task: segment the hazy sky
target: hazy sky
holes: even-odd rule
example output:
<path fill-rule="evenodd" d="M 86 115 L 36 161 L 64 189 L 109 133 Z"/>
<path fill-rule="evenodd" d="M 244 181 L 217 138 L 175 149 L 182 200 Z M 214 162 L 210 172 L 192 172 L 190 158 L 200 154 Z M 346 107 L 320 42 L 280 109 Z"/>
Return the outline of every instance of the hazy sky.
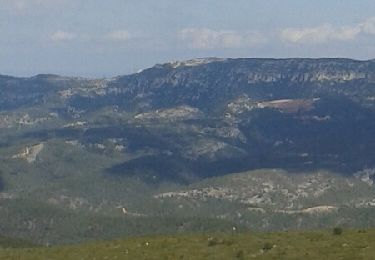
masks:
<path fill-rule="evenodd" d="M 93 77 L 111 76 L 130 73 L 162 62 L 208 56 L 227 57 L 344 57 L 360 59 L 375 59 L 375 0 L 180 0 L 0 0 L 0 74 L 29 76 L 40 73 L 52 73 Z"/>

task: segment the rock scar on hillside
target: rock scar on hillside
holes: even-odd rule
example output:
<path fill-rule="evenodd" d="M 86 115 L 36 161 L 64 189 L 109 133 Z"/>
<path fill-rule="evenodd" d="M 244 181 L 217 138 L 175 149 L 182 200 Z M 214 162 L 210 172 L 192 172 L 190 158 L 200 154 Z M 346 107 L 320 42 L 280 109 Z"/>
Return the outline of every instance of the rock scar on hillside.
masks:
<path fill-rule="evenodd" d="M 35 162 L 38 155 L 43 149 L 44 147 L 44 143 L 42 143 L 35 145 L 31 146 L 27 146 L 18 154 L 12 156 L 13 159 L 23 159 L 25 160 L 29 163 L 31 163 Z"/>

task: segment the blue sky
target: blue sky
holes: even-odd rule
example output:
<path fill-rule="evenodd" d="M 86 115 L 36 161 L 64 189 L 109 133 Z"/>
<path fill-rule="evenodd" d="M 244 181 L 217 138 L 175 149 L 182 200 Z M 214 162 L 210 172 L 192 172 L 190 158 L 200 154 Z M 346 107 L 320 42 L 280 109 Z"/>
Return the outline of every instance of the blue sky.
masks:
<path fill-rule="evenodd" d="M 157 63 L 199 57 L 273 57 L 277 58 L 290 57 L 345 57 L 359 59 L 375 59 L 375 0 L 369 0 L 226 0 L 54 0 L 0 0 L 0 74 L 27 76 L 44 73 L 91 77 L 107 77 L 131 73 Z"/>

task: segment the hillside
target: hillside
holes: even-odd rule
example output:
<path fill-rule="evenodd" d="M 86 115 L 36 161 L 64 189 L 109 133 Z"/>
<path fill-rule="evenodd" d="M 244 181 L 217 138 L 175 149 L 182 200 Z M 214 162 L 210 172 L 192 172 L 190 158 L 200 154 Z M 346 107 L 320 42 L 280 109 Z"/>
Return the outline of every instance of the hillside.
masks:
<path fill-rule="evenodd" d="M 220 232 L 235 224 L 245 230 L 280 230 L 300 228 L 319 228 L 339 225 L 357 227 L 372 227 L 375 211 L 373 182 L 375 165 L 374 157 L 375 145 L 375 60 L 361 61 L 345 59 L 225 59 L 207 58 L 156 65 L 135 74 L 106 79 L 89 79 L 64 77 L 56 75 L 38 75 L 27 79 L 0 75 L 0 234 L 13 237 L 30 239 L 40 244 L 70 243 L 102 238 L 109 239 L 126 235 L 172 233 L 204 230 Z"/>
<path fill-rule="evenodd" d="M 328 169 L 349 174 L 373 166 L 374 142 L 372 138 L 375 94 L 374 89 L 374 61 L 358 61 L 342 59 L 289 59 L 283 60 L 261 59 L 203 59 L 176 63 L 169 63 L 153 67 L 136 74 L 104 80 L 90 80 L 44 75 L 24 79 L 1 77 L 0 115 L 2 128 L 23 130 L 22 136 L 41 142 L 56 138 L 99 151 L 142 154 L 142 158 L 120 163 L 108 169 L 110 174 L 128 174 L 132 172 L 150 172 L 159 180 L 165 177 L 188 182 L 197 177 L 214 176 L 231 172 L 260 168 Z M 3 134 L 4 138 L 19 140 L 19 136 L 12 136 L 13 131 L 8 135 Z M 164 163 L 155 167 L 155 161 Z"/>

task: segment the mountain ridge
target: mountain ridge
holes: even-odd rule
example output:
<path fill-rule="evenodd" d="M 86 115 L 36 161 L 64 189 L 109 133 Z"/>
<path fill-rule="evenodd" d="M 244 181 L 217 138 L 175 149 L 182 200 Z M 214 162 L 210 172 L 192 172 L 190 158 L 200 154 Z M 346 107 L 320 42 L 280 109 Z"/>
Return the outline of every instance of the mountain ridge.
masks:
<path fill-rule="evenodd" d="M 202 61 L 203 63 L 200 65 L 215 62 L 226 61 L 237 61 L 244 60 L 251 61 L 249 60 L 258 61 L 320 61 L 339 61 L 343 62 L 364 63 L 371 63 L 375 62 L 375 59 L 359 59 L 340 57 L 331 57 L 327 58 L 323 57 L 315 58 L 300 57 L 282 58 L 250 58 L 252 57 L 244 58 L 229 58 L 207 57 L 202 57 L 200 58 L 195 58 L 183 60 L 177 60 L 167 61 L 162 63 L 158 63 L 150 67 L 147 67 L 135 73 L 130 73 L 120 74 L 115 76 L 109 77 L 84 77 L 76 76 L 62 75 L 54 73 L 42 73 L 29 76 L 16 76 L 9 74 L 0 74 L 0 77 L 11 78 L 25 79 L 29 78 L 48 77 L 52 76 L 55 77 L 74 79 L 91 80 L 113 80 L 120 77 L 124 77 L 133 75 L 138 74 L 146 70 L 154 68 L 162 67 L 175 64 L 182 64 L 190 63 L 196 61 Z M 207 61 L 206 63 L 203 61 Z"/>

